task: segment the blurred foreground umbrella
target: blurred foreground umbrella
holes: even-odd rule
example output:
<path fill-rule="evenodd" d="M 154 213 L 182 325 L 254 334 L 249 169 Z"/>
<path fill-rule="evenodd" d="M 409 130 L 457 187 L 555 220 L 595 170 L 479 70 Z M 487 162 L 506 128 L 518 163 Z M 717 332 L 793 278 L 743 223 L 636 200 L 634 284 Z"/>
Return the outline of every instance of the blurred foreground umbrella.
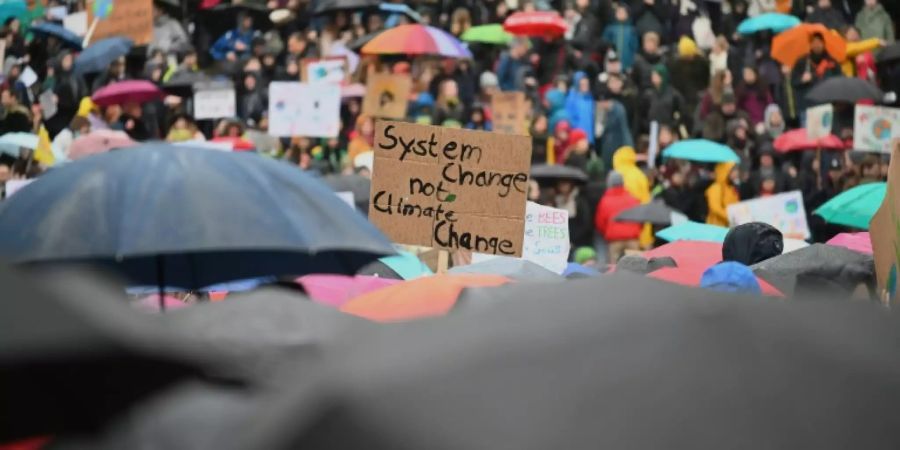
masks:
<path fill-rule="evenodd" d="M 513 40 L 513 36 L 505 31 L 502 24 L 490 24 L 471 27 L 464 32 L 461 36 L 461 40 L 468 42 L 488 44 L 499 45 L 505 45 L 509 43 Z"/>
<path fill-rule="evenodd" d="M 367 34 L 352 40 L 346 45 L 346 48 L 354 52 L 360 52 L 362 48 L 377 36 L 384 31 L 375 31 L 377 32 Z"/>
<path fill-rule="evenodd" d="M 655 279 L 685 286 L 700 287 L 704 272 L 710 267 L 696 266 L 663 267 L 645 275 Z M 763 279 L 758 277 L 756 278 L 763 295 L 770 296 L 783 297 L 783 293 Z"/>
<path fill-rule="evenodd" d="M 81 74 L 100 72 L 107 70 L 111 63 L 121 57 L 127 55 L 133 46 L 133 41 L 125 37 L 117 36 L 100 40 L 93 43 L 76 57 L 74 63 L 74 73 Z"/>
<path fill-rule="evenodd" d="M 804 248 L 777 256 L 756 264 L 751 267 L 758 276 L 768 281 L 790 296 L 806 296 L 810 295 L 826 298 L 830 295 L 844 300 L 860 284 L 874 285 L 875 278 L 873 257 L 842 247 L 816 243 Z"/>
<path fill-rule="evenodd" d="M 39 140 L 38 136 L 32 133 L 18 132 L 12 132 L 0 136 L 0 153 L 4 153 L 18 158 L 22 148 L 34 150 L 38 145 Z"/>
<path fill-rule="evenodd" d="M 466 265 L 456 266 L 450 269 L 448 273 L 455 274 L 471 274 L 498 275 L 519 281 L 561 281 L 565 279 L 559 274 L 549 270 L 533 262 L 519 258 L 507 257 L 498 256 L 484 261 Z"/>
<path fill-rule="evenodd" d="M 342 192 L 352 192 L 354 197 L 354 201 L 357 208 L 364 216 L 368 214 L 371 183 L 371 179 L 355 174 L 350 175 L 329 175 L 322 178 L 322 181 L 330 187 L 335 193 Z"/>
<path fill-rule="evenodd" d="M 91 98 L 94 103 L 100 106 L 121 105 L 129 102 L 142 103 L 161 99 L 164 94 L 156 85 L 149 81 L 145 80 L 127 80 L 110 84 L 96 91 Z"/>
<path fill-rule="evenodd" d="M 802 23 L 797 17 L 791 15 L 776 13 L 766 13 L 743 20 L 738 26 L 737 31 L 741 34 L 751 34 L 756 32 L 768 30 L 777 33 L 787 30 Z"/>
<path fill-rule="evenodd" d="M 379 0 L 319 0 L 313 3 L 315 6 L 312 12 L 317 15 L 342 11 L 377 8 L 381 1 Z"/>
<path fill-rule="evenodd" d="M 650 223 L 654 225 L 669 226 L 672 222 L 672 214 L 681 214 L 670 208 L 660 201 L 651 201 L 651 202 L 627 209 L 618 214 L 614 219 L 615 221 L 624 222 Z"/>
<path fill-rule="evenodd" d="M 33 24 L 29 30 L 33 34 L 45 37 L 52 37 L 57 39 L 67 47 L 77 51 L 82 51 L 82 38 L 64 27 L 55 23 L 49 22 L 42 22 L 37 24 Z"/>
<path fill-rule="evenodd" d="M 252 151 L 256 150 L 255 144 L 250 141 L 240 137 L 221 136 L 213 138 L 210 142 L 216 143 L 220 143 L 229 145 L 233 151 Z"/>
<path fill-rule="evenodd" d="M 315 382 L 296 387 L 259 411 L 253 426 L 234 431 L 242 449 L 462 449 L 483 448 L 488 441 L 497 449 L 668 448 L 675 442 L 687 449 L 721 449 L 723 442 L 738 442 L 745 448 L 789 448 L 844 449 L 849 441 L 862 448 L 897 448 L 900 444 L 900 416 L 892 413 L 900 400 L 900 318 L 873 305 L 843 302 L 782 302 L 687 288 L 633 276 L 614 275 L 559 283 L 524 283 L 486 289 L 495 300 L 490 308 L 460 309 L 442 319 L 387 327 L 329 353 Z M 299 367 L 294 379 L 309 379 L 307 367 Z"/>
<path fill-rule="evenodd" d="M 683 240 L 672 242 L 644 252 L 643 256 L 648 259 L 653 258 L 657 258 L 670 257 L 674 259 L 679 267 L 690 266 L 696 266 L 705 268 L 722 261 L 722 244 L 718 242 L 711 242 Z"/>
<path fill-rule="evenodd" d="M 74 139 L 69 149 L 68 156 L 70 160 L 77 160 L 95 154 L 104 153 L 116 148 L 123 148 L 135 146 L 137 142 L 133 140 L 125 133 L 121 131 L 111 130 L 95 130 L 86 135 L 80 136 Z"/>
<path fill-rule="evenodd" d="M 388 241 L 373 225 L 347 208 L 333 208 L 338 200 L 327 187 L 287 164 L 253 154 L 178 147 L 158 142 L 87 158 L 49 172 L 7 201 L 0 211 L 0 257 L 15 263 L 89 263 L 115 268 L 133 284 L 171 286 L 195 289 L 227 281 L 265 276 L 300 275 L 307 273 L 351 273 L 379 256 L 394 253 Z"/>
<path fill-rule="evenodd" d="M 438 28 L 417 24 L 408 24 L 391 28 L 379 34 L 362 47 L 361 53 L 365 54 L 388 55 L 432 55 L 450 58 L 472 58 L 472 54 L 463 43 L 448 33 Z"/>
<path fill-rule="evenodd" d="M 733 162 L 737 163 L 741 160 L 732 149 L 725 145 L 712 141 L 704 139 L 690 139 L 676 142 L 663 150 L 663 157 L 668 158 L 679 159 L 699 162 L 712 163 Z"/>
<path fill-rule="evenodd" d="M 207 83 L 213 80 L 203 72 L 187 71 L 177 71 L 162 85 L 162 89 L 171 94 L 182 97 L 190 97 L 193 93 L 193 85 L 200 83 Z"/>
<path fill-rule="evenodd" d="M 883 182 L 874 182 L 860 185 L 843 192 L 830 199 L 813 212 L 815 214 L 821 216 L 826 222 L 864 230 L 868 230 L 870 221 L 881 205 L 885 197 L 887 184 Z"/>
<path fill-rule="evenodd" d="M 401 280 L 371 276 L 358 276 L 310 274 L 299 278 L 295 281 L 301 285 L 313 301 L 334 307 L 340 307 L 345 303 L 355 297 L 402 282 Z"/>
<path fill-rule="evenodd" d="M 773 147 L 779 152 L 783 153 L 795 151 L 815 150 L 819 149 L 826 150 L 842 150 L 846 148 L 845 143 L 835 135 L 831 134 L 823 138 L 815 139 L 808 138 L 808 131 L 804 128 L 798 128 L 783 133 L 774 140 Z"/>
<path fill-rule="evenodd" d="M 856 251 L 860 253 L 872 255 L 873 253 L 871 238 L 869 232 L 861 232 L 857 233 L 840 233 L 825 243 L 828 245 L 843 247 Z"/>
<path fill-rule="evenodd" d="M 587 175 L 581 169 L 569 166 L 561 165 L 538 164 L 531 167 L 531 178 L 539 181 L 549 181 L 554 182 L 560 180 L 565 180 L 577 183 L 585 183 L 588 179 Z"/>
<path fill-rule="evenodd" d="M 688 241 L 700 241 L 720 243 L 723 242 L 728 232 L 728 228 L 709 224 L 688 221 L 679 224 L 671 226 L 657 232 L 655 237 L 671 242 L 679 241 L 683 240 Z"/>
<path fill-rule="evenodd" d="M 539 37 L 548 36 L 560 36 L 564 35 L 568 28 L 564 19 L 556 11 L 533 11 L 531 12 L 517 12 L 506 18 L 503 24 L 504 30 L 514 35 Z"/>
<path fill-rule="evenodd" d="M 772 41 L 771 56 L 777 61 L 784 65 L 793 66 L 800 58 L 804 57 L 810 53 L 810 40 L 813 35 L 819 35 L 823 37 L 826 51 L 835 61 L 843 61 L 846 56 L 846 41 L 838 34 L 832 32 L 822 24 L 810 24 L 804 23 L 776 35 Z"/>
<path fill-rule="evenodd" d="M 371 275 L 384 278 L 388 278 L 402 280 L 410 280 L 422 277 L 433 275 L 432 269 L 415 255 L 408 252 L 401 251 L 395 255 L 383 257 L 366 265 L 357 272 L 358 275 Z"/>
<path fill-rule="evenodd" d="M 831 77 L 817 83 L 807 94 L 806 99 L 812 103 L 821 103 L 844 102 L 855 103 L 861 100 L 873 100 L 880 103 L 885 94 L 874 84 L 868 81 L 855 77 Z"/>
<path fill-rule="evenodd" d="M 900 60 L 900 42 L 896 42 L 881 49 L 876 56 L 876 62 L 879 64 L 887 63 Z"/>

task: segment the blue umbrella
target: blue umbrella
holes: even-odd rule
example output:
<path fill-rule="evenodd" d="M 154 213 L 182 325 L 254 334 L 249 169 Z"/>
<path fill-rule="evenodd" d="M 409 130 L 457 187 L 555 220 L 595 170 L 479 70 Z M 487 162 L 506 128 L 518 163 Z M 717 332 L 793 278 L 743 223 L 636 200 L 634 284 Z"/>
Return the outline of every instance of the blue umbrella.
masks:
<path fill-rule="evenodd" d="M 30 30 L 33 34 L 48 37 L 53 37 L 60 40 L 65 45 L 70 48 L 78 51 L 82 50 L 82 38 L 60 25 L 49 22 L 42 22 L 37 24 L 33 24 Z"/>
<path fill-rule="evenodd" d="M 681 241 L 698 241 L 722 243 L 724 241 L 729 229 L 724 227 L 689 221 L 668 227 L 657 232 L 656 237 L 670 242 Z"/>
<path fill-rule="evenodd" d="M 18 157 L 22 148 L 25 148 L 34 150 L 37 146 L 39 141 L 37 135 L 31 133 L 17 132 L 11 132 L 0 136 L 0 153 L 4 153 L 16 157 Z"/>
<path fill-rule="evenodd" d="M 133 41 L 125 37 L 112 37 L 97 41 L 91 45 L 76 57 L 74 64 L 74 72 L 80 74 L 99 72 L 106 70 L 109 65 L 120 57 L 127 55 L 133 46 Z"/>
<path fill-rule="evenodd" d="M 0 258 L 14 263 L 85 263 L 114 268 L 134 285 L 151 284 L 196 289 L 227 281 L 267 276 L 300 275 L 311 273 L 355 273 L 358 268 L 383 255 L 394 254 L 389 242 L 370 222 L 350 208 L 336 207 L 342 203 L 328 187 L 293 166 L 253 154 L 178 147 L 163 143 L 153 143 L 83 159 L 49 172 L 0 206 Z"/>
<path fill-rule="evenodd" d="M 761 31 L 768 30 L 778 33 L 789 29 L 802 23 L 797 17 L 790 15 L 778 13 L 766 13 L 743 20 L 738 26 L 737 31 L 741 34 L 750 34 Z"/>
<path fill-rule="evenodd" d="M 692 139 L 676 142 L 663 150 L 663 157 L 710 163 L 731 162 L 739 162 L 740 158 L 733 150 L 726 146 L 706 139 Z"/>
<path fill-rule="evenodd" d="M 0 23 L 4 22 L 11 17 L 15 17 L 21 19 L 27 18 L 28 14 L 28 7 L 24 0 L 2 0 L 0 3 Z"/>

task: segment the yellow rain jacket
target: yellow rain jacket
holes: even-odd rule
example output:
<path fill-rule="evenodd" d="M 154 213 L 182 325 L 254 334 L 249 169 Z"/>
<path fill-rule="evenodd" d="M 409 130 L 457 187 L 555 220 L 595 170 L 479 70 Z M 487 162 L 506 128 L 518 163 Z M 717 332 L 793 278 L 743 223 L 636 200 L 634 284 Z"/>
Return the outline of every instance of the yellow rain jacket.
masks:
<path fill-rule="evenodd" d="M 846 56 L 845 60 L 841 62 L 841 68 L 844 74 L 848 77 L 852 77 L 856 76 L 855 71 L 855 58 L 860 54 L 880 48 L 880 39 L 875 38 L 846 43 Z"/>
<path fill-rule="evenodd" d="M 706 222 L 712 225 L 729 226 L 729 222 L 727 212 L 727 206 L 739 202 L 740 200 L 737 190 L 731 183 L 729 179 L 730 172 L 734 167 L 736 163 L 730 162 L 717 164 L 715 168 L 715 181 L 706 189 L 705 194 L 708 205 L 708 213 Z"/>
<path fill-rule="evenodd" d="M 650 188 L 650 184 L 648 179 L 642 170 L 637 167 L 636 163 L 637 159 L 635 150 L 629 146 L 624 146 L 617 149 L 613 156 L 613 170 L 621 174 L 623 178 L 625 190 L 637 199 L 642 203 L 648 203 L 651 199 Z M 654 241 L 651 224 L 646 224 L 640 236 L 640 242 L 643 247 L 648 248 Z"/>

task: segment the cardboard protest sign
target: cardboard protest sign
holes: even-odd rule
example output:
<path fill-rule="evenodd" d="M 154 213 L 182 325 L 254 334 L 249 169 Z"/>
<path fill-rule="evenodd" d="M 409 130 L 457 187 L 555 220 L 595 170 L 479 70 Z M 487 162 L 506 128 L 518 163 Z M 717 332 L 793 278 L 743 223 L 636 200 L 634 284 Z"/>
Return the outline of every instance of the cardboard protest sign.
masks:
<path fill-rule="evenodd" d="M 894 138 L 900 137 L 900 109 L 856 104 L 855 108 L 854 125 L 854 137 L 853 146 L 854 150 L 870 151 L 887 153 L 891 152 L 891 143 Z"/>
<path fill-rule="evenodd" d="M 102 39 L 115 36 L 124 36 L 133 40 L 136 46 L 149 44 L 153 38 L 153 0 L 116 0 L 113 8 L 100 8 L 109 13 L 98 21 L 91 38 L 91 43 Z M 88 23 L 92 23 L 97 15 L 93 4 L 103 0 L 88 0 Z"/>
<path fill-rule="evenodd" d="M 341 56 L 335 57 L 328 57 L 320 59 L 308 58 L 301 60 L 301 80 L 305 82 L 320 82 L 343 83 L 349 81 L 350 76 L 347 59 L 348 58 Z"/>
<path fill-rule="evenodd" d="M 561 274 L 566 270 L 570 246 L 568 223 L 568 211 L 541 205 L 529 201 L 526 206 L 525 223 L 522 258 L 535 263 L 555 273 Z M 498 257 L 475 252 L 472 256 L 472 263 L 475 263 Z"/>
<path fill-rule="evenodd" d="M 461 249 L 484 253 L 511 256 L 522 256 L 524 221 L 531 153 L 530 137 L 454 129 L 389 121 L 377 121 L 375 129 L 374 161 L 369 214 L 369 219 L 395 242 L 455 250 Z"/>
<path fill-rule="evenodd" d="M 500 133 L 524 135 L 528 134 L 527 125 L 527 111 L 525 105 L 525 97 L 523 92 L 495 92 L 491 98 L 491 105 L 493 114 L 492 121 L 493 130 Z"/>
<path fill-rule="evenodd" d="M 412 79 L 409 75 L 389 74 L 373 74 L 368 77 L 362 111 L 364 115 L 380 118 L 402 119 L 406 117 L 408 101 L 412 88 Z"/>
<path fill-rule="evenodd" d="M 886 193 L 882 204 L 870 222 L 869 232 L 873 250 L 876 276 L 880 296 L 885 301 L 892 301 L 896 298 L 898 275 L 898 254 L 900 254 L 900 138 L 892 140 L 892 149 Z"/>
<path fill-rule="evenodd" d="M 340 86 L 336 84 L 324 83 L 311 84 L 296 82 L 272 82 L 269 86 L 269 135 L 283 137 L 301 136 L 314 137 L 333 137 L 338 135 L 340 126 L 340 107 L 341 95 Z"/>
<path fill-rule="evenodd" d="M 807 222 L 801 191 L 791 191 L 776 195 L 749 200 L 730 205 L 727 208 L 730 225 L 735 226 L 751 222 L 764 222 L 780 230 L 785 238 L 804 240 L 811 236 Z"/>
<path fill-rule="evenodd" d="M 198 120 L 223 118 L 224 117 L 236 117 L 236 94 L 232 82 L 206 82 L 204 83 L 197 83 L 193 85 L 194 97 L 193 107 L 194 111 L 194 118 Z"/>
<path fill-rule="evenodd" d="M 824 138 L 832 134 L 833 114 L 833 107 L 830 103 L 809 108 L 806 111 L 806 124 L 807 136 L 811 139 L 817 139 Z"/>

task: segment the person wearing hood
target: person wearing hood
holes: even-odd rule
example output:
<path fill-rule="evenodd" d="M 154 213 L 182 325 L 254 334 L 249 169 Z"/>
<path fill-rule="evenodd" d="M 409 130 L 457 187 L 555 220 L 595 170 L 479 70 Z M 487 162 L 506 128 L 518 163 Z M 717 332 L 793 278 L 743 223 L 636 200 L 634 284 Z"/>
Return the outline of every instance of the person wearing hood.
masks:
<path fill-rule="evenodd" d="M 622 104 L 611 96 L 607 95 L 601 95 L 598 101 L 598 107 L 600 114 L 596 131 L 599 135 L 599 143 L 597 150 L 606 168 L 612 167 L 613 156 L 618 149 L 633 146 L 633 141 L 626 110 Z"/>
<path fill-rule="evenodd" d="M 759 151 L 758 161 L 756 161 L 757 169 L 752 172 L 746 189 L 746 195 L 742 195 L 742 198 L 748 198 L 763 197 L 777 194 L 785 191 L 788 186 L 788 179 L 777 164 L 776 155 L 770 144 L 766 144 L 766 146 Z"/>
<path fill-rule="evenodd" d="M 862 39 L 869 39 L 876 38 L 888 43 L 893 42 L 895 38 L 893 23 L 890 16 L 878 0 L 865 0 L 863 8 L 858 12 L 855 22 L 856 28 L 858 28 Z"/>
<path fill-rule="evenodd" d="M 479 104 L 473 105 L 472 110 L 469 115 L 469 119 L 464 128 L 472 130 L 492 131 L 492 123 L 486 117 L 485 108 Z"/>
<path fill-rule="evenodd" d="M 839 30 L 843 29 L 848 24 L 842 13 L 836 9 L 832 7 L 831 0 L 817 0 L 817 6 L 812 13 L 808 14 L 806 18 L 806 22 L 811 23 L 820 23 L 830 29 Z"/>
<path fill-rule="evenodd" d="M 622 257 L 626 250 L 640 250 L 639 238 L 642 228 L 642 224 L 631 222 L 621 222 L 614 220 L 621 212 L 638 206 L 642 203 L 625 188 L 623 175 L 616 171 L 610 171 L 607 177 L 606 190 L 597 205 L 594 223 L 596 231 L 607 242 L 608 262 L 614 264 Z"/>
<path fill-rule="evenodd" d="M 581 129 L 575 128 L 570 132 L 568 148 L 564 165 L 571 167 L 575 167 L 586 173 L 588 172 L 588 167 L 591 161 L 592 157 L 590 144 L 588 140 L 588 134 Z"/>
<path fill-rule="evenodd" d="M 190 39 L 179 21 L 174 19 L 168 15 L 163 6 L 154 1 L 153 10 L 153 38 L 147 49 L 149 55 L 158 50 L 166 54 L 186 51 L 191 45 Z"/>
<path fill-rule="evenodd" d="M 748 115 L 737 108 L 737 100 L 735 95 L 731 90 L 726 90 L 722 95 L 721 100 L 721 104 L 717 109 L 706 116 L 703 123 L 701 136 L 706 139 L 722 143 L 726 143 L 729 138 L 728 128 L 728 124 L 735 120 L 743 120 L 749 124 L 750 120 Z"/>
<path fill-rule="evenodd" d="M 706 223 L 712 225 L 725 226 L 729 226 L 729 221 L 727 213 L 727 207 L 740 201 L 739 195 L 737 190 L 730 180 L 737 165 L 733 162 L 716 164 L 713 183 L 706 189 L 705 194 L 707 201 L 708 210 Z"/>
<path fill-rule="evenodd" d="M 623 176 L 625 190 L 638 199 L 641 204 L 649 202 L 651 198 L 650 189 L 650 182 L 646 175 L 641 169 L 637 167 L 637 155 L 633 147 L 629 146 L 625 146 L 617 150 L 613 157 L 612 168 Z M 640 237 L 640 243 L 644 248 L 648 248 L 653 242 L 652 228 L 647 223 Z"/>
<path fill-rule="evenodd" d="M 623 4 L 619 4 L 615 10 L 615 21 L 607 26 L 604 30 L 601 37 L 610 46 L 615 49 L 622 63 L 623 71 L 629 71 L 635 60 L 635 55 L 638 49 L 638 37 L 636 29 L 631 23 L 627 7 Z"/>
<path fill-rule="evenodd" d="M 58 133 L 68 126 L 78 111 L 81 99 L 89 95 L 86 85 L 81 76 L 73 72 L 74 57 L 69 51 L 64 51 L 58 56 L 54 74 L 55 79 L 53 91 L 56 100 L 57 112 L 54 116 L 44 121 L 51 139 Z"/>
<path fill-rule="evenodd" d="M 250 54 L 254 37 L 260 36 L 260 31 L 253 29 L 253 18 L 248 15 L 241 14 L 238 18 L 238 26 L 219 37 L 210 49 L 210 53 L 214 60 L 218 61 L 227 60 L 234 62 Z"/>
<path fill-rule="evenodd" d="M 667 25 L 670 21 L 670 14 L 674 11 L 671 0 L 636 0 L 630 2 L 632 14 L 638 34 L 642 36 L 648 32 L 653 32 L 661 35 L 665 35 L 668 29 Z"/>
<path fill-rule="evenodd" d="M 267 111 L 268 105 L 267 93 L 265 88 L 260 83 L 259 75 L 255 72 L 245 72 L 241 78 L 240 94 L 238 98 L 238 110 L 239 117 L 245 121 L 249 119 L 256 121 Z"/>
<path fill-rule="evenodd" d="M 569 238 L 573 248 L 593 245 L 593 205 L 589 204 L 585 195 L 572 180 L 560 179 L 552 191 L 554 195 L 551 206 L 568 211 Z"/>
<path fill-rule="evenodd" d="M 572 85 L 566 98 L 565 108 L 571 124 L 574 128 L 581 129 L 587 133 L 587 138 L 590 144 L 594 144 L 595 138 L 594 132 L 595 118 L 595 104 L 590 81 L 584 72 L 579 71 L 574 74 L 573 78 Z"/>
<path fill-rule="evenodd" d="M 552 138 L 553 150 L 548 156 L 547 164 L 564 164 L 571 142 L 571 138 L 572 128 L 568 120 L 564 119 L 556 123 L 553 129 L 553 136 Z"/>
<path fill-rule="evenodd" d="M 563 120 L 568 121 L 569 118 L 568 113 L 565 107 L 566 101 L 566 94 L 556 89 L 549 89 L 546 93 L 544 98 L 549 122 L 549 130 L 555 130 L 558 123 Z"/>
<path fill-rule="evenodd" d="M 660 35 L 654 32 L 647 32 L 642 37 L 642 46 L 640 51 L 635 57 L 632 73 L 633 79 L 639 90 L 644 91 L 652 86 L 651 80 L 651 76 L 654 66 L 667 63 L 664 52 L 660 46 Z"/>
<path fill-rule="evenodd" d="M 751 222 L 734 227 L 727 233 L 722 245 L 722 260 L 736 262 L 747 266 L 751 266 L 782 254 L 784 246 L 782 233 L 774 227 L 768 224 L 760 222 Z"/>
<path fill-rule="evenodd" d="M 751 125 L 754 127 L 764 122 L 764 113 L 767 106 L 773 103 L 773 99 L 769 90 L 760 79 L 757 70 L 751 66 L 747 66 L 743 68 L 742 79 L 736 90 L 736 94 L 737 106 L 739 110 L 746 112 L 749 117 Z"/>
<path fill-rule="evenodd" d="M 725 15 L 722 20 L 722 33 L 732 45 L 741 40 L 741 36 L 737 31 L 739 24 L 748 18 L 748 6 L 746 0 L 734 0 L 731 4 L 731 13 Z"/>
<path fill-rule="evenodd" d="M 710 75 L 710 64 L 692 39 L 686 36 L 682 36 L 677 44 L 678 56 L 669 66 L 672 87 L 679 91 L 684 96 L 685 104 L 685 111 L 695 111 L 700 101 L 700 96 L 709 85 Z"/>
<path fill-rule="evenodd" d="M 763 133 L 759 134 L 760 144 L 767 142 L 771 143 L 782 134 L 784 133 L 786 126 L 780 107 L 774 103 L 767 106 L 764 113 Z"/>
<path fill-rule="evenodd" d="M 644 92 L 641 111 L 644 118 L 640 132 L 649 132 L 649 123 L 655 121 L 662 125 L 668 126 L 674 130 L 678 130 L 687 117 L 685 113 L 685 101 L 682 95 L 670 85 L 668 69 L 663 64 L 656 64 L 651 74 L 651 87 Z"/>
<path fill-rule="evenodd" d="M 700 286 L 702 288 L 719 292 L 743 294 L 762 295 L 762 290 L 758 280 L 751 269 L 747 266 L 738 262 L 730 261 L 725 261 L 712 266 L 705 270 L 701 277 Z"/>

